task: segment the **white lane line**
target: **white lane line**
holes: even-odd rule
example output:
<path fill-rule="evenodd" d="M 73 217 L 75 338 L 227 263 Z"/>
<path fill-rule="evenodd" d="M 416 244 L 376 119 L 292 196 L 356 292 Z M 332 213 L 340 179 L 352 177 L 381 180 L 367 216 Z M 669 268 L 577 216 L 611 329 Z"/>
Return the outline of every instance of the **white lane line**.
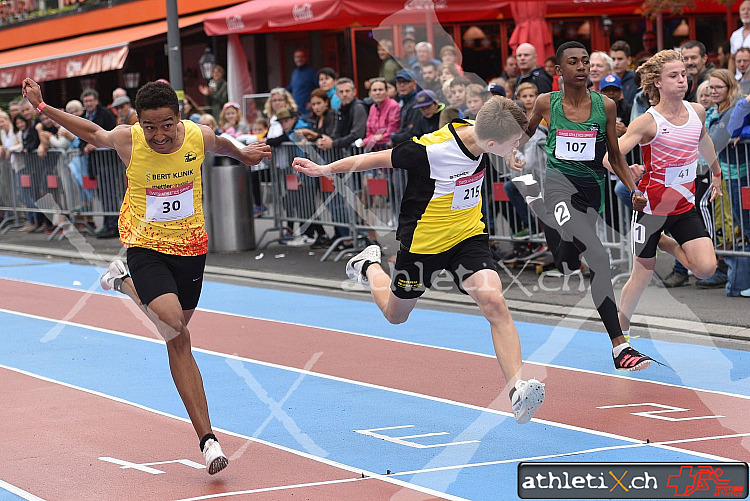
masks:
<path fill-rule="evenodd" d="M 354 385 L 436 402 L 440 403 L 503 416 L 513 418 L 512 413 L 420 393 L 350 379 L 283 365 L 200 348 L 192 347 L 193 351 L 223 358 L 231 359 L 267 367 Z M 131 339 L 164 345 L 164 341 L 109 329 L 91 326 L 74 322 L 57 320 L 36 315 L 12 311 L 0 308 L 0 313 L 7 313 L 43 321 L 65 323 L 71 326 L 101 332 Z M 550 426 L 623 441 L 635 444 L 641 444 L 642 440 L 598 430 L 536 418 L 531 421 Z M 679 451 L 691 455 L 723 461 L 734 461 L 736 460 L 693 451 Z"/>
<path fill-rule="evenodd" d="M 683 443 L 742 437 L 750 436 L 750 433 L 738 433 L 738 434 L 682 439 L 650 443 L 627 444 L 623 445 L 599 447 L 564 453 L 509 459 L 446 466 L 392 473 L 391 476 L 399 476 L 467 468 L 532 461 L 536 461 L 599 452 L 642 447 L 654 447 L 682 453 L 687 452 L 681 449 L 672 447 L 667 447 L 671 444 Z M 709 455 L 705 455 L 705 457 L 719 461 L 733 461 L 717 456 Z"/>
<path fill-rule="evenodd" d="M 254 442 L 341 469 L 394 484 L 408 489 L 417 491 L 451 501 L 470 501 L 463 498 L 434 490 L 397 479 L 328 459 L 253 437 L 220 428 L 214 426 L 213 430 L 223 434 Z M 148 407 L 144 405 L 83 387 L 37 374 L 24 370 L 0 364 L 0 369 L 5 369 L 37 379 L 69 388 L 133 407 L 148 412 L 187 423 L 191 423 L 189 419 Z"/>
<path fill-rule="evenodd" d="M 0 489 L 3 489 L 24 499 L 30 501 L 46 501 L 41 498 L 19 488 L 7 482 L 0 480 Z"/>
<path fill-rule="evenodd" d="M 221 493 L 189 498 L 184 498 L 175 501 L 198 501 L 238 495 L 259 493 L 300 488 L 311 487 L 325 485 L 340 484 L 370 479 L 370 477 L 357 477 L 344 479 L 298 484 L 247 490 Z"/>
<path fill-rule="evenodd" d="M 197 310 L 216 314 L 220 314 L 240 318 L 274 323 L 284 325 L 311 328 L 331 333 L 340 333 L 383 341 L 470 355 L 486 358 L 495 359 L 496 355 L 476 352 L 454 348 L 444 347 L 374 335 L 293 322 L 266 318 L 223 311 L 204 308 L 197 308 Z M 716 390 L 686 386 L 678 384 L 637 378 L 632 375 L 623 375 L 565 366 L 554 364 L 524 360 L 525 364 L 595 375 L 667 387 L 677 388 L 743 399 L 750 400 L 750 395 L 746 395 Z M 78 288 L 17 279 L 0 277 L 0 280 L 5 280 L 36 285 L 52 287 L 82 293 L 95 294 L 112 298 L 116 300 L 129 299 L 124 297 L 120 298 L 116 295 L 95 291 L 86 292 Z M 0 309 L 1 312 L 24 314 L 10 310 Z M 38 317 L 45 320 L 58 321 L 50 318 Z"/>

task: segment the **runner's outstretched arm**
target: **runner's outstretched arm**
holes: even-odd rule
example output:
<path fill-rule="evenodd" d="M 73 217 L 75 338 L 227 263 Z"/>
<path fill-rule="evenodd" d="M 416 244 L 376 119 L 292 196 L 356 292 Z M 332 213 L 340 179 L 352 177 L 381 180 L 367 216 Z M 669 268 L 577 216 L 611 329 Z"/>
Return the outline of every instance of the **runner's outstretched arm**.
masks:
<path fill-rule="evenodd" d="M 297 171 L 311 177 L 327 176 L 333 174 L 340 173 L 365 171 L 380 168 L 392 168 L 391 155 L 391 150 L 383 150 L 344 158 L 327 165 L 319 165 L 306 158 L 296 157 L 292 164 L 293 168 Z"/>
<path fill-rule="evenodd" d="M 247 145 L 242 148 L 238 148 L 228 139 L 218 136 L 208 127 L 204 125 L 200 125 L 203 134 L 205 151 L 214 153 L 218 155 L 228 156 L 246 165 L 252 166 L 257 164 L 265 158 L 271 158 L 271 147 L 262 142 L 258 142 Z"/>
<path fill-rule="evenodd" d="M 119 126 L 111 131 L 106 131 L 98 125 L 87 119 L 70 114 L 45 104 L 42 106 L 43 100 L 40 86 L 33 79 L 25 78 L 22 84 L 22 93 L 37 110 L 46 115 L 56 122 L 64 127 L 78 137 L 99 148 L 107 148 L 116 149 L 115 140 L 124 130 L 129 129 L 129 126 Z M 130 139 L 129 132 L 126 139 Z"/>

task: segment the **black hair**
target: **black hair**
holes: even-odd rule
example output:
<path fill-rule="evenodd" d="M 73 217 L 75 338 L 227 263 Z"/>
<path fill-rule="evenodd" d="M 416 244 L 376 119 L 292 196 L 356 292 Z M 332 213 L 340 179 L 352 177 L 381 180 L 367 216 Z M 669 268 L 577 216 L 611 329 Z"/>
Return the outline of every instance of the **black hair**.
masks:
<path fill-rule="evenodd" d="M 179 114 L 179 104 L 175 90 L 168 84 L 161 82 L 149 82 L 138 90 L 135 101 L 135 106 L 137 114 L 142 117 L 142 110 L 150 110 L 162 108 L 170 108 L 177 117 Z"/>
<path fill-rule="evenodd" d="M 577 48 L 575 49 L 582 49 L 587 50 L 585 46 L 581 43 L 577 41 L 567 41 L 559 46 L 556 52 L 556 63 L 561 66 L 562 62 L 563 56 L 565 50 Z"/>
<path fill-rule="evenodd" d="M 702 42 L 694 40 L 689 40 L 682 45 L 680 49 L 691 49 L 697 47 L 699 48 L 699 52 L 701 57 L 705 56 L 707 51 L 705 46 Z"/>
<path fill-rule="evenodd" d="M 317 77 L 319 78 L 321 74 L 323 74 L 335 80 L 338 78 L 338 73 L 337 75 L 336 71 L 329 67 L 323 67 L 317 71 Z"/>

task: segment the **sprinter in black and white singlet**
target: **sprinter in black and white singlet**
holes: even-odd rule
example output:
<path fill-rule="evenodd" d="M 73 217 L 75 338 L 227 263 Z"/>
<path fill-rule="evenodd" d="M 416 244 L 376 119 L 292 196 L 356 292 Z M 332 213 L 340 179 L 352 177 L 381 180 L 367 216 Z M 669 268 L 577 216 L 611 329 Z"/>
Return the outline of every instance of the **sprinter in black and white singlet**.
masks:
<path fill-rule="evenodd" d="M 407 170 L 408 179 L 400 210 L 397 236 L 400 244 L 393 279 L 382 269 L 380 248 L 373 244 L 347 262 L 347 276 L 369 287 L 376 304 L 390 323 L 404 323 L 421 296 L 443 270 L 448 271 L 461 291 L 472 297 L 490 323 L 496 355 L 506 382 L 515 419 L 519 424 L 528 422 L 541 405 L 545 396 L 543 384 L 533 379 L 521 380 L 522 363 L 519 337 L 502 294 L 502 287 L 489 246 L 489 239 L 481 208 L 481 195 L 486 167 L 485 152 L 505 156 L 516 147 L 527 126 L 525 114 L 511 100 L 495 96 L 482 106 L 475 122 L 458 120 L 433 133 L 416 138 L 389 150 L 350 157 L 322 166 L 303 158 L 296 158 L 292 165 L 297 171 L 313 177 L 381 168 L 393 168 Z"/>

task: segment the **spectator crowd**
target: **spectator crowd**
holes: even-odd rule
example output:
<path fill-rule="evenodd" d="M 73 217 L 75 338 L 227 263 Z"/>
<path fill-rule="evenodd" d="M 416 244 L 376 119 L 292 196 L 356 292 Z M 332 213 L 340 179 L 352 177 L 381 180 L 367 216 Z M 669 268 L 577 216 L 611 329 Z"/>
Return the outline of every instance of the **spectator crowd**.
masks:
<path fill-rule="evenodd" d="M 519 107 L 529 116 L 539 94 L 561 89 L 565 84 L 555 72 L 555 57 L 540 61 L 535 46 L 523 42 L 505 59 L 502 73 L 486 83 L 461 67 L 460 52 L 454 44 L 435 49 L 429 41 L 416 41 L 414 28 L 407 27 L 402 35 L 402 58 L 396 58 L 392 40 L 378 40 L 379 68 L 362 83 L 368 95 L 358 96 L 358 83 L 328 67 L 316 69 L 309 64 L 305 49 L 293 52 L 294 68 L 288 86 L 273 88 L 257 118 L 248 123 L 239 104 L 228 100 L 224 68 L 215 65 L 211 81 L 198 88 L 207 106 L 202 109 L 191 96 L 185 96 L 183 118 L 211 127 L 216 133 L 245 144 L 262 140 L 275 147 L 290 141 L 298 146 L 295 154 L 307 155 L 311 150 L 332 160 L 354 147 L 375 150 L 387 149 L 434 131 L 457 119 L 473 119 L 487 98 L 497 94 L 515 99 Z M 742 208 L 742 189 L 748 187 L 748 157 L 744 140 L 750 136 L 750 0 L 740 4 L 741 26 L 721 46 L 708 48 L 698 40 L 687 40 L 679 46 L 689 76 L 685 100 L 699 103 L 707 109 L 706 128 L 716 146 L 725 181 L 722 201 L 710 208 L 705 201 L 700 206 L 710 233 L 722 250 L 750 250 L 750 211 Z M 34 153 L 43 159 L 50 148 L 74 150 L 81 154 L 67 165 L 76 181 L 97 177 L 94 148 L 45 117 L 39 115 L 26 99 L 11 100 L 7 111 L 0 110 L 0 158 L 10 159 L 12 152 Z M 631 121 L 645 112 L 651 104 L 640 89 L 639 66 L 657 51 L 655 33 L 645 32 L 641 49 L 636 55 L 627 41 L 615 40 L 607 50 L 590 53 L 590 89 L 605 95 L 617 103 L 617 135 L 624 135 Z M 85 89 L 78 100 L 70 100 L 64 108 L 109 130 L 120 124 L 134 124 L 139 120 L 130 99 L 124 89 L 115 89 L 109 106 L 102 105 L 96 89 Z M 515 243 L 511 251 L 494 251 L 497 260 L 514 261 L 545 251 L 529 241 L 533 217 L 509 178 L 496 176 L 491 181 L 501 181 L 508 201 L 506 217 L 511 223 Z M 540 178 L 546 163 L 546 128 L 542 125 L 516 155 L 525 162 L 524 171 Z M 346 229 L 338 227 L 330 238 L 320 224 L 310 224 L 294 234 L 285 244 L 321 248 L 346 235 Z M 260 216 L 267 211 L 260 188 L 271 166 L 288 170 L 292 157 L 276 154 L 272 163 L 264 162 L 252 168 L 254 213 Z M 21 231 L 52 232 L 52 222 L 31 211 Z M 663 283 L 669 288 L 687 284 L 688 271 L 677 262 Z M 18 195 L 28 207 L 44 192 L 43 181 L 36 179 Z M 714 277 L 696 282 L 699 287 L 720 287 L 728 281 L 727 265 L 721 262 Z M 108 239 L 117 236 L 117 218 L 108 216 L 95 236 Z M 627 207 L 631 199 L 620 182 L 611 193 Z M 399 172 L 390 174 L 395 206 L 399 197 Z M 708 185 L 710 172 L 705 164 L 698 177 L 699 186 Z M 636 160 L 630 168 L 636 182 L 644 170 Z M 327 201 L 332 212 L 344 199 Z M 22 174 L 24 165 L 13 165 L 14 176 Z M 103 203 L 104 211 L 118 211 Z M 718 57 L 709 62 L 709 50 Z"/>

